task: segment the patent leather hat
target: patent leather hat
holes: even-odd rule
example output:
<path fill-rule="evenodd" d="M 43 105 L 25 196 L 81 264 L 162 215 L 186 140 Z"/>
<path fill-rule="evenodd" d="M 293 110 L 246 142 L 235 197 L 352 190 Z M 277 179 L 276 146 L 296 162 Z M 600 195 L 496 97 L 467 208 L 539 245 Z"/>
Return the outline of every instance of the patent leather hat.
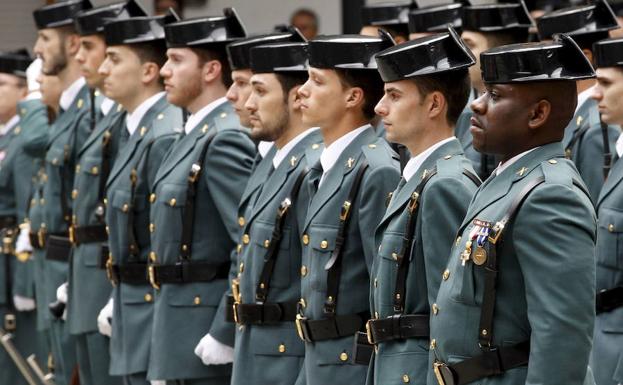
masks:
<path fill-rule="evenodd" d="M 488 4 L 470 5 L 463 7 L 462 16 L 463 14 L 462 24 L 463 30 L 467 30 L 481 32 L 501 32 L 516 29 L 523 29 L 527 30 L 533 26 L 533 22 L 523 0 L 517 2 L 495 3 Z"/>
<path fill-rule="evenodd" d="M 309 66 L 317 68 L 330 69 L 377 70 L 375 58 L 374 57 L 377 53 L 396 44 L 389 34 L 384 31 L 380 30 L 379 37 L 374 37 L 358 35 L 329 35 L 321 36 L 309 41 Z"/>
<path fill-rule="evenodd" d="M 593 45 L 593 59 L 597 68 L 623 66 L 623 38 L 612 38 L 599 41 Z"/>
<path fill-rule="evenodd" d="M 308 45 L 306 42 L 282 42 L 257 46 L 250 49 L 250 54 L 251 70 L 255 73 L 307 73 L 307 64 L 309 56 Z"/>
<path fill-rule="evenodd" d="M 15 51 L 0 52 L 0 73 L 4 73 L 9 74 L 23 78 L 26 78 L 26 71 L 29 66 L 33 60 L 26 49 L 23 48 Z"/>
<path fill-rule="evenodd" d="M 295 27 L 288 27 L 287 31 L 258 35 L 236 41 L 230 44 L 226 47 L 231 69 L 234 70 L 250 69 L 251 65 L 250 52 L 252 48 L 262 45 L 275 43 L 302 42 L 306 42 L 306 40 Z"/>
<path fill-rule="evenodd" d="M 105 40 L 107 45 L 124 45 L 165 41 L 165 37 L 164 26 L 180 19 L 170 8 L 168 15 L 151 17 L 144 16 L 112 21 L 104 26 L 104 32 Z"/>
<path fill-rule="evenodd" d="M 111 4 L 79 12 L 75 18 L 75 24 L 78 34 L 83 36 L 101 33 L 104 31 L 104 25 L 112 21 L 148 15 L 145 11 L 135 0 L 130 1 Z"/>
<path fill-rule="evenodd" d="M 442 5 L 437 5 L 414 9 L 410 11 L 408 16 L 409 20 L 408 28 L 410 33 L 432 33 L 445 31 L 449 25 L 459 32 L 462 26 L 462 6 L 459 2 Z"/>
<path fill-rule="evenodd" d="M 224 46 L 224 43 L 229 43 L 242 38 L 246 38 L 246 32 L 244 27 L 234 8 L 224 8 L 222 16 L 214 16 L 202 17 L 179 21 L 168 25 L 165 28 L 167 47 L 171 48 L 194 47 Z"/>
<path fill-rule="evenodd" d="M 608 31 L 619 27 L 616 16 L 608 3 L 604 0 L 597 0 L 594 4 L 564 8 L 545 14 L 537 20 L 537 26 L 540 39 L 551 39 L 555 34 L 564 33 L 572 37 L 576 36 Z"/>
<path fill-rule="evenodd" d="M 361 10 L 361 20 L 363 25 L 380 26 L 393 26 L 402 25 L 406 26 L 408 22 L 408 16 L 409 10 L 417 5 L 411 2 L 383 2 L 380 3 L 364 5 Z"/>
<path fill-rule="evenodd" d="M 70 25 L 74 23 L 74 19 L 78 12 L 94 8 L 89 0 L 68 0 L 44 6 L 35 10 L 33 15 L 37 29 L 54 28 Z"/>

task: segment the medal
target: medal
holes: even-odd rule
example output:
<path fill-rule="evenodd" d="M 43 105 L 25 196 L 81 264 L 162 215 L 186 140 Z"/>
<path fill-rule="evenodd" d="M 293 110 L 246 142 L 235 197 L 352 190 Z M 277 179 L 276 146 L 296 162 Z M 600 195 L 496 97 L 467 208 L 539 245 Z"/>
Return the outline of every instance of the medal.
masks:
<path fill-rule="evenodd" d="M 471 252 L 471 248 L 472 242 L 473 241 L 469 240 L 466 242 L 465 249 L 461 254 L 461 258 L 460 256 L 462 266 L 465 266 L 466 262 L 470 259 Z"/>
<path fill-rule="evenodd" d="M 472 258 L 474 264 L 478 265 L 478 266 L 482 265 L 486 262 L 487 258 L 487 254 L 485 249 L 481 246 L 477 246 L 477 247 Z"/>

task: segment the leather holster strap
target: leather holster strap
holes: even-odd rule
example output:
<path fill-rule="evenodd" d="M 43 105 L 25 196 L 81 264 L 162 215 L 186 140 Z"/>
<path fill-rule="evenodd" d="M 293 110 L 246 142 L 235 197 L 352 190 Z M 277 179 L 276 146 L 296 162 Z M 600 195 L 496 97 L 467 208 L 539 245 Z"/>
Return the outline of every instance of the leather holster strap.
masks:
<path fill-rule="evenodd" d="M 52 260 L 62 262 L 68 262 L 72 246 L 69 238 L 67 234 L 49 234 L 47 237 L 45 246 L 46 248 L 46 260 Z"/>
<path fill-rule="evenodd" d="M 225 322 L 233 323 L 235 322 L 233 306 L 234 306 L 235 300 L 233 296 L 231 295 L 227 295 L 226 298 Z"/>
<path fill-rule="evenodd" d="M 623 286 L 619 286 L 614 288 L 600 291 L 596 296 L 596 310 L 597 314 L 611 311 L 623 306 Z"/>
<path fill-rule="evenodd" d="M 112 276 L 114 281 L 128 284 L 133 285 L 150 285 L 147 273 L 147 263 L 127 263 L 129 264 L 117 265 L 112 265 Z"/>
<path fill-rule="evenodd" d="M 408 314 L 406 315 L 395 315 L 381 319 L 373 319 L 369 320 L 367 325 L 370 341 L 374 344 L 395 340 L 411 338 L 424 338 L 428 339 L 430 334 L 429 321 L 429 314 Z"/>
<path fill-rule="evenodd" d="M 294 321 L 297 313 L 297 306 L 298 302 L 277 303 L 251 304 L 246 304 L 242 303 L 234 305 L 234 312 L 237 316 L 237 323 L 242 325 L 249 324 L 257 325 L 266 324 L 274 324 L 282 322 Z"/>
<path fill-rule="evenodd" d="M 159 284 L 178 284 L 194 282 L 209 282 L 218 279 L 226 279 L 229 274 L 229 263 L 220 265 L 216 265 L 204 262 L 194 261 L 186 261 L 171 265 L 152 265 L 155 277 L 155 281 Z"/>
<path fill-rule="evenodd" d="M 90 243 L 105 242 L 108 240 L 108 236 L 105 225 L 92 225 L 88 226 L 78 226 L 74 227 L 73 231 L 74 241 L 77 244 L 85 244 Z"/>

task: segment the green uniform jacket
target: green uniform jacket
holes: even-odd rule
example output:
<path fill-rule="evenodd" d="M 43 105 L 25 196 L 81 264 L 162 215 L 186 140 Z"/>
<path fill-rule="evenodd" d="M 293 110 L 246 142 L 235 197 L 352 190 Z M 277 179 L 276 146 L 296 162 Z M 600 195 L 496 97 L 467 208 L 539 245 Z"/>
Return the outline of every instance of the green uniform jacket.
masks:
<path fill-rule="evenodd" d="M 106 223 L 109 227 L 109 244 L 112 261 L 117 265 L 132 263 L 147 263 L 148 255 L 151 249 L 149 226 L 149 205 L 150 187 L 155 179 L 158 168 L 182 128 L 182 110 L 169 104 L 164 95 L 144 114 L 136 130 L 120 150 L 106 185 L 107 193 Z M 110 375 L 127 375 L 147 371 L 153 318 L 153 289 L 149 284 L 139 285 L 121 283 L 113 289 L 114 307 L 110 348 L 111 356 Z M 130 245 L 128 235 L 131 230 L 135 233 L 138 246 L 137 256 L 131 255 L 129 249 Z M 131 201 L 131 178 L 132 170 L 136 170 L 137 177 L 135 191 L 134 202 Z M 132 208 L 134 217 L 133 229 L 128 229 L 128 214 Z"/>
<path fill-rule="evenodd" d="M 247 133 L 240 129 L 237 116 L 229 103 L 225 102 L 214 109 L 188 134 L 181 136 L 173 146 L 160 167 L 152 186 L 155 195 L 150 212 L 152 231 L 151 246 L 156 258 L 152 262 L 163 265 L 172 265 L 181 261 L 180 253 L 184 211 L 186 207 L 189 174 L 193 164 L 200 161 L 200 154 L 206 145 L 206 141 L 212 137 L 203 161 L 194 204 L 195 215 L 193 224 L 190 262 L 208 262 L 216 266 L 226 265 L 228 270 L 231 263 L 231 252 L 235 247 L 235 240 L 238 230 L 236 211 L 241 194 L 248 180 L 255 155 L 255 147 Z M 162 380 L 204 378 L 230 376 L 231 365 L 205 366 L 194 353 L 195 346 L 208 331 L 218 340 L 220 326 L 226 320 L 214 317 L 229 283 L 226 277 L 208 282 L 190 282 L 182 284 L 164 284 L 156 294 L 148 378 Z M 216 331 L 212 333 L 213 325 Z"/>
<path fill-rule="evenodd" d="M 308 271 L 307 275 L 301 278 L 302 312 L 310 320 L 326 319 L 323 309 L 325 303 L 327 274 L 324 267 L 335 247 L 340 214 L 359 168 L 365 160 L 370 165 L 365 172 L 355 200 L 351 207 L 351 218 L 345 237 L 345 245 L 342 251 L 342 269 L 336 311 L 336 315 L 362 314 L 365 318 L 369 312 L 369 292 L 370 270 L 376 250 L 374 242 L 374 231 L 385 213 L 385 203 L 389 193 L 395 189 L 400 177 L 397 156 L 383 139 L 378 138 L 373 128 L 370 127 L 355 138 L 344 150 L 333 167 L 327 174 L 314 195 L 314 187 L 323 172 L 315 166 L 309 174 L 307 186 L 303 186 L 302 193 L 308 188 L 308 193 L 312 196 L 306 217 L 298 227 L 303 233 L 302 264 Z M 367 367 L 350 363 L 354 335 L 337 339 L 305 343 L 305 362 L 304 367 L 306 383 L 310 385 L 365 383 Z M 306 196 L 301 193 L 301 200 Z"/>
<path fill-rule="evenodd" d="M 507 223 L 497 249 L 498 273 L 492 331 L 493 346 L 504 347 L 530 341 L 529 365 L 513 368 L 498 376 L 486 378 L 474 383 L 483 384 L 533 384 L 564 385 L 583 384 L 586 376 L 595 314 L 595 268 L 594 255 L 596 220 L 593 207 L 580 179 L 572 161 L 565 160 L 560 142 L 554 142 L 537 148 L 522 157 L 498 175 L 485 181 L 472 200 L 450 255 L 447 270 L 443 273 L 436 303 L 439 312 L 431 317 L 431 358 L 452 364 L 482 354 L 478 343 L 481 306 L 483 300 L 485 264 L 477 267 L 470 258 L 463 267 L 460 259 L 474 227 L 474 220 L 496 223 L 501 220 L 521 190 L 537 178 L 544 177 L 545 182 L 537 186 L 524 200 L 513 219 Z M 432 369 L 429 367 L 429 384 L 436 384 Z"/>
<path fill-rule="evenodd" d="M 401 252 L 406 225 L 409 214 L 407 207 L 413 193 L 424 177 L 434 169 L 438 172 L 428 180 L 420 196 L 413 238 L 414 245 L 407 256 L 410 260 L 407 276 L 405 307 L 404 314 L 430 314 L 430 306 L 434 303 L 455 235 L 465 215 L 470 200 L 477 188 L 476 183 L 464 174 L 465 170 L 476 177 L 470 163 L 464 156 L 460 143 L 455 139 L 442 145 L 429 155 L 410 180 L 394 192 L 392 200 L 384 217 L 376 231 L 376 238 L 379 252 L 374 260 L 371 287 L 371 312 L 373 317 L 382 319 L 394 315 L 394 296 L 397 268 L 396 256 Z M 374 379 L 372 384 L 398 384 L 407 378 L 411 384 L 426 384 L 426 374 L 429 362 L 428 349 L 428 339 L 415 339 L 397 340 L 379 344 L 374 359 Z"/>
<path fill-rule="evenodd" d="M 245 231 L 239 263 L 242 267 L 239 272 L 241 303 L 255 303 L 256 288 L 259 283 L 267 250 L 265 242 L 270 240 L 274 229 L 278 210 L 285 198 L 291 198 L 294 203 L 286 217 L 273 271 L 266 303 L 297 303 L 300 297 L 300 276 L 308 273 L 301 269 L 301 245 L 296 220 L 296 216 L 304 216 L 308 202 L 301 202 L 298 197 L 291 195 L 294 183 L 304 171 L 312 167 L 318 160 L 322 150 L 322 139 L 319 130 L 311 132 L 292 148 L 272 174 L 264 180 L 264 184 L 250 215 L 245 217 Z M 283 322 L 269 325 L 247 325 L 237 329 L 232 384 L 247 384 L 251 378 L 256 385 L 291 385 L 295 383 L 301 371 L 304 355 L 304 343 L 298 338 L 294 322 Z"/>
<path fill-rule="evenodd" d="M 597 103 L 594 99 L 589 98 L 579 107 L 573 118 L 565 129 L 564 137 L 562 142 L 566 156 L 572 160 L 575 164 L 588 189 L 592 199 L 596 201 L 598 197 L 605 180 L 603 168 L 604 162 L 604 143 Z M 617 159 L 615 147 L 616 141 L 620 133 L 620 129 L 614 126 L 608 126 L 608 132 L 609 150 L 613 157 L 613 162 Z"/>
<path fill-rule="evenodd" d="M 612 289 L 618 286 L 623 286 L 623 183 L 623 162 L 619 159 L 615 164 L 602 189 L 597 204 L 599 223 L 597 230 L 597 239 L 596 254 L 597 266 L 596 275 L 597 291 Z M 594 349 L 592 355 L 591 365 L 597 385 L 615 385 L 623 382 L 623 306 L 611 311 L 599 314 L 596 319 L 594 335 Z"/>
<path fill-rule="evenodd" d="M 91 134 L 78 153 L 78 163 L 72 192 L 73 202 L 73 225 L 77 227 L 88 226 L 105 226 L 103 213 L 96 214 L 96 209 L 100 201 L 100 179 L 102 178 L 104 137 L 108 143 L 110 162 L 111 167 L 119 149 L 121 138 L 127 139 L 128 134 L 125 125 L 125 114 L 120 105 L 115 104 L 106 115 L 100 118 Z M 106 304 L 110 296 L 111 286 L 102 267 L 107 255 L 102 255 L 102 242 L 75 244 L 71 264 L 71 274 L 69 282 L 68 321 L 71 335 L 97 331 L 97 317 L 100 311 Z"/>

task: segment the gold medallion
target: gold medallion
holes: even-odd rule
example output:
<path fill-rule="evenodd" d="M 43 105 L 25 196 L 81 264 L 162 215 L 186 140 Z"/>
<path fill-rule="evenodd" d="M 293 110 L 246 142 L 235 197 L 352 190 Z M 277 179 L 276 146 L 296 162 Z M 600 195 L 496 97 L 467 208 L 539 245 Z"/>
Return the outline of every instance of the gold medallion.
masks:
<path fill-rule="evenodd" d="M 472 258 L 474 264 L 479 265 L 479 266 L 484 264 L 487 260 L 487 255 L 486 251 L 483 247 L 479 246 L 478 246 L 475 251 Z"/>

